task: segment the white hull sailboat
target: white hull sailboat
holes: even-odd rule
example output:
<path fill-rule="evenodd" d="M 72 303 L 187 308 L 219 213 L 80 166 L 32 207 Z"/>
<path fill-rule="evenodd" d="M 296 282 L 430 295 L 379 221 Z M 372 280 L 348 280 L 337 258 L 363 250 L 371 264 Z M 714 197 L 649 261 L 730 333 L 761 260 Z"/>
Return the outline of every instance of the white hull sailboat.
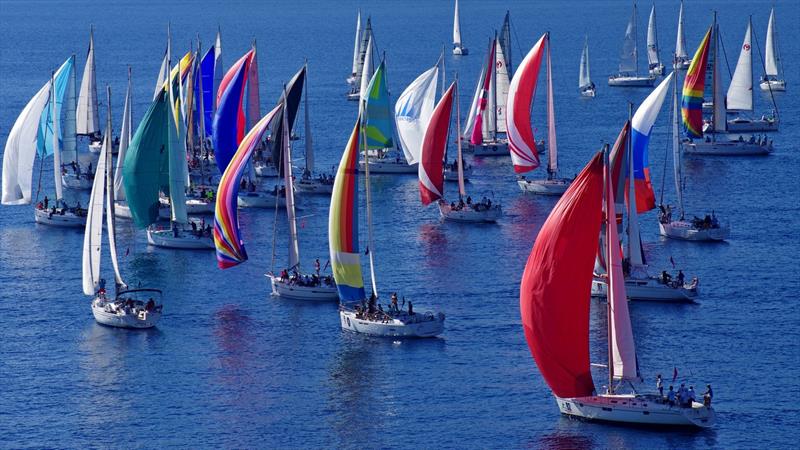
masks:
<path fill-rule="evenodd" d="M 649 17 L 647 33 L 647 44 L 648 66 L 649 74 L 652 76 L 660 76 L 664 75 L 665 65 L 661 63 L 660 59 L 657 35 L 656 17 L 655 10 L 655 5 L 653 4 Z"/>
<path fill-rule="evenodd" d="M 692 303 L 698 294 L 697 284 L 691 282 L 682 284 L 675 282 L 665 283 L 657 277 L 650 276 L 645 278 L 625 278 L 625 285 L 628 299 L 636 301 L 664 302 L 669 303 Z M 603 279 L 599 278 L 592 281 L 592 286 L 591 295 L 595 297 L 606 298 L 608 289 L 607 282 Z"/>
<path fill-rule="evenodd" d="M 386 313 L 383 317 L 368 320 L 355 311 L 344 309 L 339 310 L 342 330 L 374 336 L 386 337 L 422 338 L 439 336 L 444 330 L 444 314 L 428 312 L 423 314 L 417 313 L 410 315 L 406 311 L 390 314 Z"/>
<path fill-rule="evenodd" d="M 84 294 L 92 297 L 91 310 L 96 322 L 103 325 L 120 328 L 143 329 L 154 327 L 161 318 L 163 307 L 161 300 L 162 294 L 160 290 L 152 289 L 138 289 L 128 290 L 121 276 L 117 259 L 115 233 L 115 214 L 113 206 L 115 204 L 114 185 L 115 178 L 112 173 L 111 111 L 109 106 L 104 140 L 97 166 L 97 171 L 91 194 L 84 237 L 82 268 L 82 281 Z M 114 298 L 110 297 L 105 287 L 105 281 L 100 275 L 100 265 L 103 228 L 104 206 L 106 227 L 108 234 L 109 251 L 114 272 Z M 107 99 L 110 106 L 110 88 L 107 88 Z"/>
<path fill-rule="evenodd" d="M 691 63 L 691 58 L 687 55 L 685 39 L 683 28 L 683 0 L 681 0 L 678 19 L 677 32 L 675 51 L 675 57 L 673 63 L 673 68 L 676 70 L 687 70 Z"/>
<path fill-rule="evenodd" d="M 203 234 L 201 231 L 196 232 L 174 228 L 159 228 L 156 226 L 151 226 L 146 230 L 148 244 L 158 247 L 176 249 L 201 250 L 214 249 L 214 244 L 210 235 Z"/>
<path fill-rule="evenodd" d="M 57 227 L 84 227 L 86 223 L 86 211 L 82 209 L 78 211 L 74 208 L 60 207 L 43 209 L 37 208 L 34 209 L 34 216 L 35 222 L 39 224 Z"/>
<path fill-rule="evenodd" d="M 261 161 L 257 161 L 253 163 L 253 166 L 256 176 L 260 177 L 269 178 L 274 178 L 279 177 L 279 172 L 274 164 L 268 163 Z"/>
<path fill-rule="evenodd" d="M 62 184 L 65 188 L 75 190 L 91 190 L 92 186 L 93 174 L 83 173 L 79 175 L 75 173 L 62 173 L 61 178 Z"/>
<path fill-rule="evenodd" d="M 456 0 L 455 3 L 454 14 L 453 37 L 453 47 L 452 54 L 458 56 L 465 56 L 469 54 L 468 48 L 464 47 L 462 43 L 461 37 L 460 26 L 459 7 L 458 0 Z"/>
<path fill-rule="evenodd" d="M 368 17 L 365 28 L 361 30 L 361 15 L 359 10 L 357 18 L 356 35 L 356 43 L 354 48 L 352 74 L 346 81 L 351 87 L 347 95 L 348 101 L 360 101 L 362 96 L 361 93 L 366 87 L 373 73 L 374 69 L 372 62 L 373 45 L 373 34 L 371 24 L 371 18 Z"/>
<path fill-rule="evenodd" d="M 254 191 L 256 192 L 240 192 L 237 201 L 239 207 L 252 208 L 286 208 L 286 200 L 285 195 L 283 192 L 279 195 L 274 192 Z"/>
<path fill-rule="evenodd" d="M 578 88 L 582 97 L 592 98 L 595 97 L 596 91 L 596 85 L 591 81 L 589 60 L 588 37 L 587 35 L 581 56 L 579 72 L 579 81 Z"/>
<path fill-rule="evenodd" d="M 637 24 L 637 8 L 634 2 L 632 15 L 627 24 L 620 61 L 618 73 L 608 78 L 608 85 L 618 87 L 653 87 L 656 76 L 652 74 L 645 76 L 640 75 L 638 69 L 638 47 Z"/>
<path fill-rule="evenodd" d="M 715 227 L 702 228 L 691 221 L 683 219 L 678 220 L 671 220 L 667 223 L 659 222 L 659 233 L 663 236 L 675 239 L 691 241 L 723 241 L 729 238 L 730 232 L 730 227 L 726 224 L 721 224 Z"/>
<path fill-rule="evenodd" d="M 765 138 L 752 141 L 745 140 L 744 136 L 739 136 L 739 140 L 728 140 L 714 139 L 689 141 L 684 143 L 684 152 L 693 155 L 718 156 L 758 156 L 769 155 L 773 150 L 772 140 Z"/>
<path fill-rule="evenodd" d="M 760 82 L 760 88 L 765 91 L 785 91 L 786 87 L 786 83 L 783 77 L 783 69 L 779 52 L 777 40 L 777 32 L 776 30 L 774 9 L 772 7 L 768 24 L 766 41 L 765 46 L 765 73 Z"/>
<path fill-rule="evenodd" d="M 552 390 L 561 414 L 580 419 L 637 425 L 698 427 L 703 428 L 712 427 L 716 420 L 710 396 L 701 403 L 692 400 L 692 393 L 688 389 L 678 404 L 658 394 L 638 393 L 636 384 L 642 382 L 626 297 L 627 283 L 623 282 L 622 266 L 618 243 L 614 189 L 607 155 L 598 153 L 579 175 L 548 217 L 539 233 L 527 262 L 520 286 L 520 310 L 525 336 L 533 358 L 542 376 Z M 587 299 L 592 278 L 592 271 L 576 272 L 575 267 L 587 267 L 598 254 L 601 233 L 603 244 L 600 248 L 604 259 L 608 261 L 607 328 L 608 362 L 603 366 L 609 370 L 605 393 L 598 393 L 592 376 L 589 347 L 590 323 L 590 303 Z"/>
<path fill-rule="evenodd" d="M 552 196 L 560 196 L 566 191 L 570 184 L 570 180 L 561 178 L 555 179 L 534 179 L 530 180 L 522 178 L 518 180 L 517 183 L 522 191 L 536 194 Z"/>
<path fill-rule="evenodd" d="M 319 284 L 313 285 L 303 285 L 296 282 L 291 282 L 288 280 L 283 280 L 278 276 L 271 274 L 265 274 L 270 280 L 272 288 L 272 294 L 279 297 L 295 300 L 327 302 L 335 301 L 339 298 L 335 283 L 329 283 L 324 280 Z"/>
<path fill-rule="evenodd" d="M 447 203 L 443 200 L 437 203 L 440 215 L 444 220 L 455 222 L 470 223 L 495 223 L 503 216 L 501 204 L 483 204 L 469 205 L 459 208 Z"/>

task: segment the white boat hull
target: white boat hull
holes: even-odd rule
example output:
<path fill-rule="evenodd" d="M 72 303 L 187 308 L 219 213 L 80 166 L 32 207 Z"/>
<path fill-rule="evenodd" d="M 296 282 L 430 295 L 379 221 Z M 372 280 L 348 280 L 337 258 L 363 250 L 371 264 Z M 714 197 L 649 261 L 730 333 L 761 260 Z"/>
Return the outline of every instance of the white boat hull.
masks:
<path fill-rule="evenodd" d="M 465 56 L 469 54 L 469 52 L 468 48 L 463 47 L 459 46 L 455 46 L 452 51 L 453 55 L 458 56 Z"/>
<path fill-rule="evenodd" d="M 708 428 L 715 424 L 715 411 L 711 408 L 694 401 L 690 407 L 671 406 L 654 396 L 641 396 L 629 394 L 630 395 L 601 395 L 588 397 L 568 398 L 556 398 L 559 409 L 561 413 L 568 416 L 600 421 L 635 424 L 661 426 L 678 426 Z"/>
<path fill-rule="evenodd" d="M 493 205 L 487 209 L 476 210 L 471 207 L 467 206 L 461 209 L 452 209 L 450 205 L 444 202 L 437 203 L 442 219 L 449 221 L 469 223 L 490 223 L 497 222 L 502 216 L 502 209 L 499 204 Z"/>
<path fill-rule="evenodd" d="M 76 190 L 92 190 L 93 179 L 89 178 L 84 174 L 80 176 L 74 173 L 61 174 L 62 184 L 65 188 Z"/>
<path fill-rule="evenodd" d="M 323 284 L 316 286 L 303 286 L 296 284 L 291 284 L 285 281 L 281 281 L 279 277 L 273 275 L 267 274 L 267 276 L 271 281 L 272 291 L 273 295 L 295 300 L 329 302 L 338 300 L 338 292 L 335 284 L 327 285 Z"/>
<path fill-rule="evenodd" d="M 581 96 L 587 98 L 594 98 L 596 95 L 596 89 L 594 88 L 588 88 L 580 90 L 580 92 Z"/>
<path fill-rule="evenodd" d="M 329 195 L 332 193 L 333 186 L 333 182 L 324 182 L 318 179 L 300 179 L 295 182 L 295 192 L 304 193 L 304 194 Z"/>
<path fill-rule="evenodd" d="M 518 180 L 518 184 L 522 191 L 543 195 L 560 196 L 567 190 L 571 183 L 570 179 L 557 178 L 555 179 L 525 180 Z"/>
<path fill-rule="evenodd" d="M 786 91 L 786 84 L 785 80 L 770 80 L 768 81 L 761 81 L 759 85 L 760 85 L 761 90 L 768 91 Z"/>
<path fill-rule="evenodd" d="M 186 210 L 188 215 L 210 215 L 215 213 L 215 203 L 206 199 L 192 198 L 188 198 L 185 202 Z M 162 206 L 159 210 L 159 216 L 163 218 L 169 218 L 171 214 L 169 207 L 169 200 L 163 197 L 158 200 Z"/>
<path fill-rule="evenodd" d="M 691 289 L 685 286 L 679 287 L 662 284 L 656 278 L 640 279 L 635 279 L 625 278 L 625 287 L 628 299 L 631 300 L 674 303 L 691 303 L 697 295 L 697 288 Z M 607 298 L 607 285 L 605 281 L 601 279 L 594 279 L 592 282 L 591 293 L 592 297 Z"/>
<path fill-rule="evenodd" d="M 772 140 L 766 144 L 755 142 L 752 143 L 746 140 L 742 141 L 734 140 L 735 141 L 723 140 L 712 141 L 697 140 L 697 141 L 684 143 L 684 150 L 686 154 L 700 155 L 739 156 L 768 155 L 773 151 Z"/>
<path fill-rule="evenodd" d="M 383 321 L 367 320 L 356 317 L 356 313 L 352 311 L 341 309 L 340 314 L 341 325 L 343 330 L 374 336 L 387 337 L 403 337 L 414 338 L 435 337 L 443 332 L 445 317 L 441 312 L 436 315 L 430 313 L 416 313 L 412 316 L 404 313 L 395 318 Z"/>
<path fill-rule="evenodd" d="M 418 170 L 417 165 L 410 165 L 404 160 L 396 161 L 398 160 L 376 160 L 370 159 L 369 166 L 370 173 L 377 174 L 417 174 Z M 359 172 L 365 172 L 365 163 L 362 159 L 359 163 Z"/>
<path fill-rule="evenodd" d="M 96 321 L 103 325 L 120 328 L 141 329 L 152 328 L 158 323 L 161 317 L 162 313 L 161 309 L 151 311 L 141 310 L 132 313 L 120 308 L 114 308 L 113 304 L 102 301 L 96 297 L 91 306 L 93 315 Z"/>
<path fill-rule="evenodd" d="M 47 210 L 41 209 L 34 209 L 34 214 L 35 222 L 40 224 L 57 227 L 68 227 L 81 228 L 85 227 L 86 221 L 86 215 L 76 215 L 73 211 L 66 210 L 63 215 L 59 212 L 63 211 L 60 209 L 53 213 L 51 208 Z"/>
<path fill-rule="evenodd" d="M 687 70 L 691 64 L 691 60 L 687 59 L 683 60 L 679 60 L 674 63 L 673 64 L 673 68 L 677 70 Z"/>
<path fill-rule="evenodd" d="M 777 117 L 776 119 L 763 117 L 759 119 L 752 120 L 745 118 L 738 118 L 732 119 L 727 121 L 727 130 L 730 132 L 777 132 L 779 129 L 780 121 Z"/>
<path fill-rule="evenodd" d="M 728 225 L 722 225 L 718 228 L 697 229 L 690 221 L 682 220 L 684 221 L 673 221 L 669 223 L 659 223 L 660 235 L 670 238 L 691 241 L 724 241 L 729 237 L 730 229 Z"/>
<path fill-rule="evenodd" d="M 276 208 L 276 198 L 277 200 L 277 208 L 286 208 L 286 203 L 285 196 L 278 196 L 265 192 L 240 192 L 237 201 L 238 207 L 255 208 Z"/>
<path fill-rule="evenodd" d="M 656 77 L 652 75 L 647 77 L 637 76 L 613 76 L 608 78 L 608 85 L 618 87 L 653 87 Z"/>
<path fill-rule="evenodd" d="M 115 204 L 115 213 L 116 217 L 131 220 L 132 216 L 130 209 L 127 203 L 128 202 L 118 201 Z"/>
<path fill-rule="evenodd" d="M 180 231 L 176 237 L 173 231 L 169 229 L 158 230 L 152 229 L 147 229 L 147 240 L 149 244 L 157 247 L 179 249 L 200 249 L 204 250 L 211 249 L 215 249 L 215 245 L 211 236 L 197 236 L 188 231 Z"/>

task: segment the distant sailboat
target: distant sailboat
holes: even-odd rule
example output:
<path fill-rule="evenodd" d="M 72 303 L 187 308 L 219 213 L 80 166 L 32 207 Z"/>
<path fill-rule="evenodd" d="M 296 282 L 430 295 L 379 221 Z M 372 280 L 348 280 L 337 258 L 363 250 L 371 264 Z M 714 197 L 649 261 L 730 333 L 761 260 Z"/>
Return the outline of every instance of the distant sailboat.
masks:
<path fill-rule="evenodd" d="M 453 55 L 464 56 L 469 54 L 468 48 L 464 47 L 462 43 L 461 36 L 460 26 L 459 9 L 458 0 L 456 0 L 455 3 L 454 15 L 453 36 L 453 45 L 454 47 L 452 51 Z"/>
<path fill-rule="evenodd" d="M 683 0 L 681 0 L 678 20 L 676 41 L 675 54 L 675 60 L 673 63 L 673 69 L 684 70 L 688 69 L 692 59 L 687 55 L 685 39 L 683 28 Z"/>
<path fill-rule="evenodd" d="M 637 8 L 634 2 L 632 15 L 627 25 L 624 39 L 622 52 L 620 58 L 619 73 L 609 77 L 608 82 L 609 86 L 647 87 L 653 86 L 655 79 L 655 75 L 643 76 L 639 76 L 638 61 Z"/>
<path fill-rule="evenodd" d="M 683 408 L 674 406 L 658 394 L 640 394 L 632 383 L 641 383 L 632 325 L 629 312 L 620 253 L 611 170 L 603 154 L 599 153 L 589 162 L 555 206 L 539 232 L 523 273 L 520 288 L 520 311 L 525 337 L 539 371 L 553 392 L 560 412 L 564 415 L 592 420 L 620 423 L 698 427 L 705 428 L 714 425 L 715 413 L 710 404 L 684 400 Z M 599 393 L 592 377 L 590 354 L 590 307 L 589 294 L 593 276 L 591 267 L 599 252 L 608 263 L 607 321 L 608 377 L 605 392 Z M 602 234 L 605 242 L 600 246 Z"/>
<path fill-rule="evenodd" d="M 578 87 L 579 91 L 583 97 L 595 97 L 596 89 L 595 84 L 591 81 L 590 72 L 588 40 L 588 39 L 587 35 L 581 56 L 579 75 L 579 83 Z"/>
<path fill-rule="evenodd" d="M 760 84 L 761 90 L 781 91 L 785 91 L 786 87 L 786 83 L 783 77 L 783 70 L 778 47 L 774 8 L 772 7 L 768 24 L 765 48 L 765 73 Z"/>
<path fill-rule="evenodd" d="M 131 69 L 129 65 L 128 72 L 128 82 L 125 99 L 119 142 L 119 148 L 114 176 L 114 194 L 115 202 L 114 206 L 116 216 L 128 219 L 131 218 L 126 199 L 123 181 L 123 171 L 124 163 L 128 148 L 131 142 L 132 128 L 132 94 Z"/>
<path fill-rule="evenodd" d="M 359 101 L 361 97 L 361 91 L 369 81 L 371 79 L 374 69 L 372 62 L 373 58 L 372 54 L 374 50 L 373 34 L 370 17 L 367 18 L 366 24 L 363 30 L 361 28 L 361 15 L 359 10 L 357 19 L 356 36 L 356 48 L 354 48 L 353 63 L 353 71 L 347 81 L 351 86 L 350 90 L 347 95 L 347 99 L 351 101 Z"/>
<path fill-rule="evenodd" d="M 108 108 L 106 128 L 90 199 L 84 237 L 82 271 L 83 290 L 85 295 L 93 297 L 91 305 L 94 318 L 98 323 L 109 326 L 124 328 L 150 328 L 155 326 L 161 318 L 163 306 L 161 301 L 162 291 L 155 289 L 137 289 L 129 290 L 122 278 L 117 259 L 115 236 L 114 191 L 114 178 L 112 174 L 112 132 L 110 103 L 110 88 L 107 88 L 107 100 Z M 102 245 L 104 206 L 110 254 L 115 280 L 115 290 L 113 298 L 106 291 L 105 282 L 100 273 Z"/>
<path fill-rule="evenodd" d="M 664 74 L 664 64 L 660 61 L 657 32 L 655 6 L 653 3 L 650 14 L 648 23 L 647 38 L 648 70 L 649 69 L 649 74 L 659 76 Z"/>
<path fill-rule="evenodd" d="M 569 186 L 572 181 L 558 176 L 558 156 L 556 136 L 553 87 L 551 64 L 551 57 L 549 33 L 545 34 L 534 46 L 522 62 L 510 88 L 509 101 L 509 145 L 515 172 L 521 174 L 539 167 L 538 151 L 529 144 L 534 143 L 530 117 L 530 111 L 534 96 L 539 73 L 546 46 L 546 58 L 547 114 L 548 136 L 547 140 L 548 150 L 547 178 L 527 180 L 523 175 L 517 182 L 522 191 L 545 195 L 562 195 Z"/>
<path fill-rule="evenodd" d="M 78 135 L 86 136 L 90 138 L 89 150 L 95 153 L 99 153 L 102 142 L 100 136 L 100 127 L 98 115 L 98 107 L 94 50 L 93 27 L 90 30 L 90 37 L 89 48 L 77 102 L 76 123 L 76 131 Z"/>
<path fill-rule="evenodd" d="M 315 173 L 315 160 L 311 127 L 310 121 L 309 100 L 308 63 L 302 69 L 307 80 L 304 83 L 304 101 L 303 105 L 304 113 L 304 121 L 305 167 L 301 177 L 295 181 L 295 191 L 305 194 L 331 195 L 333 186 L 333 175 L 326 173 Z"/>

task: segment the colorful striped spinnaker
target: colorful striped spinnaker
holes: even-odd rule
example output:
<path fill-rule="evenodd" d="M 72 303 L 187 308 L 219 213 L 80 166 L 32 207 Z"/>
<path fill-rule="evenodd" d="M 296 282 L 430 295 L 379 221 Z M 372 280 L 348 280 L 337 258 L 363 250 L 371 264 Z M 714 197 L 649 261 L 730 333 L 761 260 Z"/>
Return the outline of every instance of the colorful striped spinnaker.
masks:
<path fill-rule="evenodd" d="M 702 128 L 703 124 L 702 104 L 705 85 L 706 70 L 711 38 L 712 28 L 710 26 L 694 56 L 686 75 L 683 86 L 681 102 L 681 112 L 683 123 L 687 136 L 693 138 L 699 138 L 703 136 Z"/>
<path fill-rule="evenodd" d="M 535 92 L 544 52 L 544 44 L 549 35 L 545 34 L 539 39 L 520 64 L 510 84 L 507 105 L 507 113 L 506 120 L 509 149 L 515 173 L 524 173 L 536 169 L 540 164 L 538 154 L 531 124 L 531 107 Z"/>
<path fill-rule="evenodd" d="M 382 61 L 371 79 L 367 89 L 364 125 L 366 136 L 366 145 L 368 149 L 377 149 L 390 148 L 394 146 L 393 139 L 393 115 L 391 109 L 388 90 L 385 77 L 385 62 Z"/>
<path fill-rule="evenodd" d="M 631 120 L 632 131 L 631 148 L 633 160 L 634 180 L 636 195 L 636 209 L 639 214 L 655 208 L 655 194 L 652 186 L 649 165 L 649 156 L 648 151 L 650 135 L 654 123 L 659 113 L 675 72 L 671 72 L 641 104 Z"/>
<path fill-rule="evenodd" d="M 224 173 L 226 168 L 242 140 L 246 130 L 246 122 L 244 106 L 248 73 L 253 51 L 251 50 L 236 62 L 225 75 L 220 83 L 219 89 L 217 93 L 217 106 L 212 125 L 212 140 L 217 164 L 220 172 Z"/>
<path fill-rule="evenodd" d="M 328 224 L 330 259 L 333 274 L 337 287 L 340 300 L 343 303 L 360 301 L 366 298 L 360 260 L 360 253 L 358 245 L 358 217 L 359 212 L 358 201 L 358 165 L 361 118 L 359 117 L 355 125 L 337 170 L 332 193 Z"/>
<path fill-rule="evenodd" d="M 262 118 L 250 131 L 244 138 L 220 179 L 215 206 L 214 237 L 218 266 L 222 269 L 230 268 L 247 260 L 247 255 L 241 235 L 238 218 L 238 197 L 240 182 L 254 149 L 260 145 L 264 134 L 281 108 L 280 104 Z"/>

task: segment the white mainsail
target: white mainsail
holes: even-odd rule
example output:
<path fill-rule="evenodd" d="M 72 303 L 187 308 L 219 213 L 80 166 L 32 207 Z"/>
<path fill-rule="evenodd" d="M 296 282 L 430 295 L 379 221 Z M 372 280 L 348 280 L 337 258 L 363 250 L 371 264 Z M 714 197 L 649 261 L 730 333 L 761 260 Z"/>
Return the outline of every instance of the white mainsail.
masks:
<path fill-rule="evenodd" d="M 117 200 L 124 201 L 126 198 L 123 183 L 123 176 L 122 171 L 126 153 L 131 140 L 132 122 L 132 96 L 131 69 L 129 66 L 128 71 L 128 83 L 125 100 L 122 120 L 122 124 L 119 139 L 119 146 L 117 158 L 117 162 L 114 177 L 114 195 Z"/>
<path fill-rule="evenodd" d="M 115 286 L 125 288 L 127 287 L 121 276 L 117 257 L 115 233 L 115 197 L 114 193 L 115 189 L 115 182 L 112 172 L 112 141 L 111 137 L 113 132 L 111 117 L 111 96 L 110 87 L 107 87 L 107 122 L 104 137 L 103 147 L 101 151 L 105 157 L 105 171 L 99 172 L 99 167 L 96 176 L 100 178 L 102 172 L 102 176 L 105 182 L 106 200 L 106 224 L 108 236 L 110 256 L 115 276 Z M 129 82 L 128 95 L 130 95 L 130 68 L 129 71 Z"/>
<path fill-rule="evenodd" d="M 295 204 L 292 172 L 290 136 L 287 114 L 282 114 L 283 122 L 282 131 L 283 129 L 283 154 L 282 158 L 285 190 L 286 194 L 286 206 L 288 222 L 290 234 L 288 254 L 288 268 L 298 268 L 299 264 L 299 245 L 297 231 L 295 209 Z M 286 97 L 286 93 L 284 90 L 284 105 L 287 104 Z"/>
<path fill-rule="evenodd" d="M 512 50 L 510 22 L 510 13 L 507 9 L 498 39 L 499 43 L 503 50 L 503 53 L 506 65 L 507 72 L 510 77 L 513 73 Z"/>
<path fill-rule="evenodd" d="M 660 64 L 660 60 L 659 56 L 658 47 L 657 33 L 656 20 L 655 5 L 653 5 L 650 13 L 648 25 L 647 38 L 648 64 L 649 62 L 650 67 L 656 66 Z"/>
<path fill-rule="evenodd" d="M 473 129 L 479 103 L 481 90 L 484 83 L 486 70 L 484 65 L 481 70 L 480 74 L 471 103 L 465 126 L 462 132 L 463 139 L 469 140 Z"/>
<path fill-rule="evenodd" d="M 215 43 L 214 75 L 213 95 L 214 101 L 213 107 L 215 112 L 217 105 L 217 93 L 223 77 L 222 49 L 221 38 L 221 31 L 218 27 Z"/>
<path fill-rule="evenodd" d="M 683 0 L 681 0 L 679 12 L 679 15 L 677 31 L 675 53 L 676 57 L 680 60 L 684 60 L 688 59 L 683 28 Z"/>
<path fill-rule="evenodd" d="M 495 90 L 495 110 L 496 132 L 506 133 L 506 106 L 510 82 L 508 68 L 503 48 L 499 40 L 496 42 L 495 63 L 495 76 L 494 80 Z"/>
<path fill-rule="evenodd" d="M 76 118 L 77 119 L 76 128 L 77 134 L 84 135 L 92 135 L 100 131 L 97 102 L 97 93 L 94 52 L 93 33 L 93 28 L 90 32 L 90 42 L 86 65 L 85 66 L 78 99 Z"/>
<path fill-rule="evenodd" d="M 361 74 L 359 94 L 360 94 L 360 109 L 363 109 L 363 105 L 366 99 L 368 88 L 373 72 L 372 51 L 372 38 L 370 34 L 367 39 L 367 43 L 365 53 L 364 62 Z"/>
<path fill-rule="evenodd" d="M 547 113 L 548 135 L 548 177 L 553 177 L 557 174 L 558 168 L 558 159 L 554 105 L 554 97 L 551 64 L 551 46 L 548 34 L 547 44 L 547 59 L 546 64 L 547 86 Z"/>
<path fill-rule="evenodd" d="M 582 89 L 591 85 L 589 66 L 589 64 L 588 35 L 586 38 L 584 47 L 581 56 L 580 64 L 579 81 L 579 89 Z"/>
<path fill-rule="evenodd" d="M 170 57 L 169 53 L 171 38 L 171 34 L 170 27 L 168 24 L 167 43 L 167 48 L 165 52 L 156 82 L 156 84 L 154 92 L 153 101 L 157 99 L 160 93 L 164 88 L 164 84 L 166 83 L 169 76 L 170 70 Z"/>
<path fill-rule="evenodd" d="M 353 54 L 352 71 L 351 78 L 354 79 L 358 75 L 360 67 L 360 55 L 362 38 L 361 23 L 361 14 L 359 9 L 357 14 L 357 18 L 355 38 L 354 49 Z"/>
<path fill-rule="evenodd" d="M 55 77 L 53 77 L 50 100 L 51 106 L 48 110 L 48 114 L 52 114 L 51 120 L 52 126 L 53 162 L 53 167 L 54 183 L 56 200 L 59 201 L 63 199 L 63 189 L 61 177 L 61 162 L 60 133 L 61 135 L 60 126 L 61 121 L 60 114 L 60 109 L 58 106 L 56 96 L 56 88 Z"/>
<path fill-rule="evenodd" d="M 455 3 L 454 19 L 453 32 L 453 45 L 460 48 L 462 44 L 461 39 L 460 24 L 459 9 L 458 0 L 456 0 Z"/>
<path fill-rule="evenodd" d="M 41 115 L 49 100 L 52 82 L 48 81 L 30 100 L 20 114 L 11 129 L 5 147 L 3 159 L 2 186 L 2 205 L 14 205 L 29 204 L 31 200 L 32 171 L 37 147 L 37 137 L 39 129 Z"/>
<path fill-rule="evenodd" d="M 100 269 L 103 222 L 104 195 L 107 159 L 107 155 L 110 149 L 107 145 L 103 145 L 99 156 L 88 207 L 84 237 L 82 265 L 83 285 L 83 291 L 85 295 L 92 296 L 97 292 L 100 281 Z M 106 136 L 106 142 L 111 136 Z"/>
<path fill-rule="evenodd" d="M 745 110 L 749 111 L 753 110 L 753 91 L 752 68 L 751 33 L 752 27 L 749 21 L 737 64 L 727 94 L 727 108 L 730 110 Z"/>
<path fill-rule="evenodd" d="M 410 84 L 398 98 L 395 107 L 395 121 L 397 131 L 406 160 L 410 164 L 418 163 L 420 159 L 423 138 L 434 109 L 436 90 L 438 79 L 438 64 L 423 73 Z"/>
<path fill-rule="evenodd" d="M 773 76 L 777 77 L 779 74 L 779 59 L 775 33 L 775 26 L 774 7 L 771 11 L 767 29 L 765 56 L 765 70 L 767 76 Z"/>
<path fill-rule="evenodd" d="M 620 56 L 620 60 L 619 69 L 620 73 L 633 73 L 638 71 L 637 31 L 636 22 L 637 18 L 636 9 L 636 5 L 634 4 L 632 16 L 630 18 L 626 28 L 622 52 Z"/>

